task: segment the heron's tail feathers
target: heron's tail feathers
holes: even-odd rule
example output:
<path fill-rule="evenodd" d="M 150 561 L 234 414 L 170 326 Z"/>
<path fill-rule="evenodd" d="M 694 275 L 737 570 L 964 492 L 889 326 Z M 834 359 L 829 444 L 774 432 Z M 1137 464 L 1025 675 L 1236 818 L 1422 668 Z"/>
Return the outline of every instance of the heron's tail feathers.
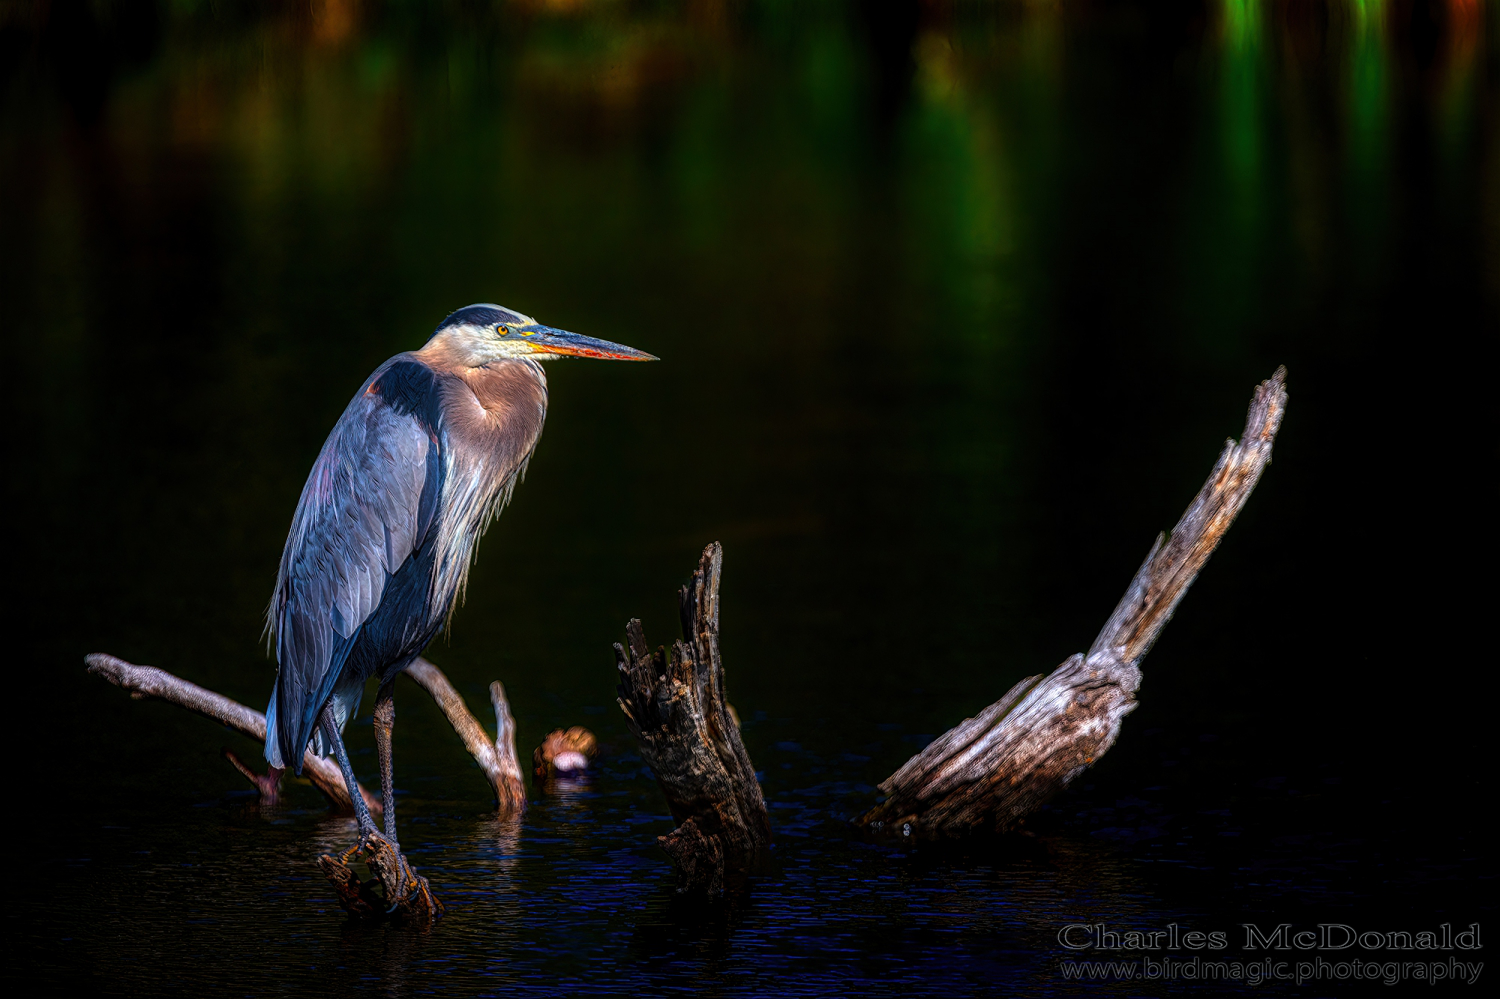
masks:
<path fill-rule="evenodd" d="M 277 708 L 278 696 L 274 691 L 266 712 L 267 728 L 265 747 L 265 757 L 270 766 L 293 770 L 296 775 L 301 776 L 303 752 L 294 752 L 295 733 L 282 733 Z M 346 729 L 349 721 L 355 716 L 362 698 L 363 689 L 361 684 L 349 684 L 336 689 L 331 697 L 336 723 L 340 732 Z M 315 711 L 305 721 L 307 737 L 304 747 L 319 756 L 332 756 L 334 751 L 319 721 L 320 711 Z"/>

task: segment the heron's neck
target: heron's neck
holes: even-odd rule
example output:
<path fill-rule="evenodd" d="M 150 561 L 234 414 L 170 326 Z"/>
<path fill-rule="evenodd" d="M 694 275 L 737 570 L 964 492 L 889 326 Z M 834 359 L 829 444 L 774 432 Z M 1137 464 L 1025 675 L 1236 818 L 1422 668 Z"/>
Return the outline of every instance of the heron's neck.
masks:
<path fill-rule="evenodd" d="M 547 380 L 542 365 L 529 359 L 491 361 L 481 366 L 456 368 L 452 372 L 465 383 L 486 412 L 492 414 L 514 405 L 522 398 L 530 397 L 539 390 L 541 402 L 545 406 Z"/>

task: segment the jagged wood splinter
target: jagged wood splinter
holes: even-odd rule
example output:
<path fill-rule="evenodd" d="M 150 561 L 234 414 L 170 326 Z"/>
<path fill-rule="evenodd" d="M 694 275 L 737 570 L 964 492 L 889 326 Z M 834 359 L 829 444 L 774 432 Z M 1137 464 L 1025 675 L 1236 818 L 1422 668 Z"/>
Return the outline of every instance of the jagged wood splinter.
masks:
<path fill-rule="evenodd" d="M 627 623 L 628 647 L 616 643 L 619 705 L 666 797 L 677 828 L 658 840 L 679 868 L 679 888 L 723 891 L 726 873 L 746 870 L 770 843 L 769 817 L 755 773 L 724 698 L 724 672 L 719 652 L 719 587 L 723 550 L 717 541 L 706 548 L 691 582 L 680 590 L 680 612 L 684 639 L 674 643 L 669 655 L 660 648 L 651 653 L 638 618 Z"/>
<path fill-rule="evenodd" d="M 879 786 L 886 799 L 856 822 L 866 828 L 924 838 L 948 837 L 983 830 L 1008 831 L 1105 753 L 1116 739 L 1123 716 L 1136 706 L 1135 694 L 1141 678 L 1139 665 L 1186 591 L 1250 495 L 1267 464 L 1286 405 L 1285 368 L 1256 388 L 1241 441 L 1228 441 L 1209 478 L 1168 537 L 1160 535 L 1127 591 L 1086 655 L 1076 653 L 1048 676 L 1031 676 L 1018 683 L 998 701 L 935 740 Z"/>

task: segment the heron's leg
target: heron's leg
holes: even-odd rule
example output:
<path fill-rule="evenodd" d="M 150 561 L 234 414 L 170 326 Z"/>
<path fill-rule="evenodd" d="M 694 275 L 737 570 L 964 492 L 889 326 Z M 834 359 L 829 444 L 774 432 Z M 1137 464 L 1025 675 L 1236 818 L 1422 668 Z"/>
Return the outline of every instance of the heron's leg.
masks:
<path fill-rule="evenodd" d="M 395 878 L 399 886 L 393 894 L 391 887 L 387 886 L 388 896 L 394 895 L 388 913 L 394 913 L 401 903 L 415 891 L 424 894 L 430 910 L 435 909 L 426 880 L 414 874 L 399 848 L 396 830 L 393 777 L 392 735 L 395 715 L 394 696 L 395 676 L 382 684 L 377 695 L 374 711 L 374 726 L 381 777 L 385 835 L 395 856 Z"/>
<path fill-rule="evenodd" d="M 337 761 L 350 794 L 361 838 L 368 833 L 377 831 L 355 776 L 339 731 L 331 701 L 323 709 L 321 721 L 326 736 L 333 747 Z"/>
<path fill-rule="evenodd" d="M 395 714 L 394 699 L 394 677 L 380 686 L 374 709 L 374 726 L 381 779 L 385 834 L 386 838 L 394 844 L 398 842 L 396 827 L 393 780 L 392 734 Z"/>

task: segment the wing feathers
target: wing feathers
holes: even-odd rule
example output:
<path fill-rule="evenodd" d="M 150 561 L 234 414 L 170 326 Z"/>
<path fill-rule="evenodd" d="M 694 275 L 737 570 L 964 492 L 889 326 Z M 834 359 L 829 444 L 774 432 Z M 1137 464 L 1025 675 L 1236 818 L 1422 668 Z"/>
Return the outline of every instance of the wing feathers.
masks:
<path fill-rule="evenodd" d="M 298 765 L 313 729 L 315 713 L 332 694 L 354 645 L 395 661 L 428 638 L 463 586 L 478 538 L 509 498 L 541 433 L 546 410 L 546 382 L 539 366 L 529 362 L 439 374 L 411 355 L 400 355 L 379 368 L 342 414 L 311 471 L 294 517 L 268 617 L 280 665 L 268 730 L 267 755 L 274 766 Z M 392 606 L 371 621 L 404 564 L 417 554 L 431 560 L 431 576 L 414 590 L 403 575 Z"/>
<path fill-rule="evenodd" d="M 358 630 L 379 605 L 389 580 L 419 547 L 435 508 L 429 497 L 440 484 L 428 480 L 442 467 L 431 460 L 439 449 L 422 413 L 422 394 L 435 399 L 434 377 L 425 367 L 399 357 L 379 369 L 343 413 L 313 467 L 294 516 L 269 617 L 280 667 L 274 699 L 278 700 L 276 741 L 268 737 L 268 758 L 278 742 L 276 755 L 300 767 L 301 751 L 311 733 L 316 709 L 329 695 Z"/>

